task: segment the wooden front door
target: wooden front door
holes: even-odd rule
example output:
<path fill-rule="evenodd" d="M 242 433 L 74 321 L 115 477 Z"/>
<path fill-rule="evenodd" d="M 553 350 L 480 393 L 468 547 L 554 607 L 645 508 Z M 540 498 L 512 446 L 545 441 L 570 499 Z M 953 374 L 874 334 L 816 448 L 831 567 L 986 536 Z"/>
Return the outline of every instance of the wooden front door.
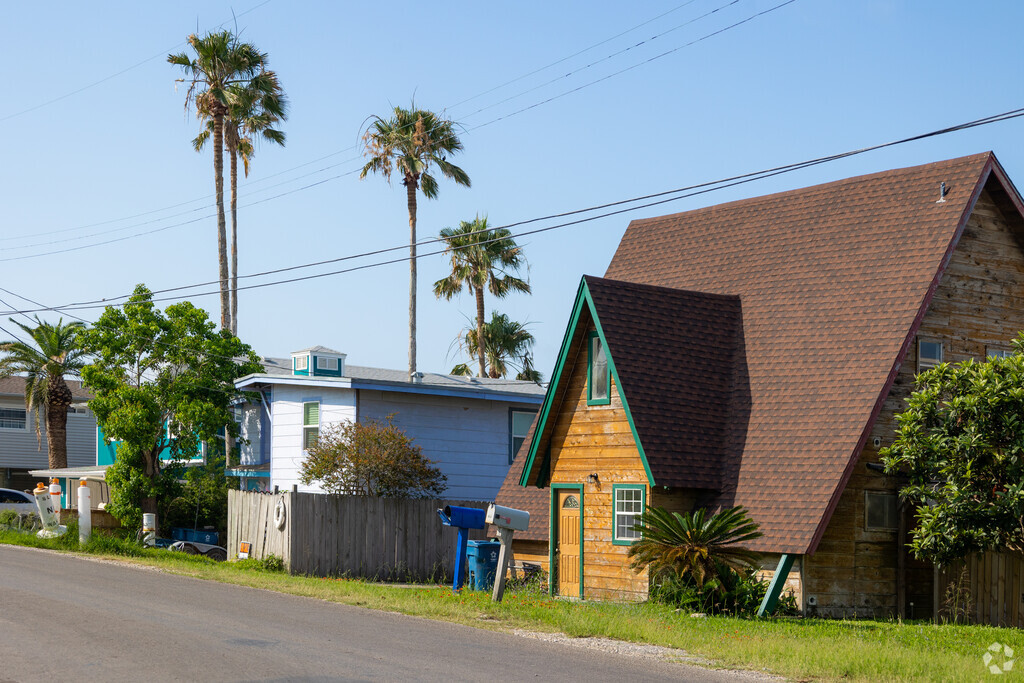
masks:
<path fill-rule="evenodd" d="M 579 596 L 581 592 L 580 560 L 582 551 L 580 535 L 581 497 L 577 490 L 558 490 L 558 544 L 557 548 L 558 558 L 558 594 L 564 596 Z"/>

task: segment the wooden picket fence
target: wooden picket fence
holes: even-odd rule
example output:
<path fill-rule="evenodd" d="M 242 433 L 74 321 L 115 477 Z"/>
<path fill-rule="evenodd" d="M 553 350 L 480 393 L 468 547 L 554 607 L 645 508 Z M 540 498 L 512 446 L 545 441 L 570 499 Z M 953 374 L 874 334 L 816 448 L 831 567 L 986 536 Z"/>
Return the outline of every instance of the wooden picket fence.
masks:
<path fill-rule="evenodd" d="M 938 616 L 940 620 L 1020 628 L 1024 627 L 1024 561 L 1019 557 L 1007 554 L 988 553 L 971 555 L 967 558 L 956 561 L 936 571 L 934 591 L 936 604 L 940 607 Z"/>
<path fill-rule="evenodd" d="M 250 557 L 260 559 L 273 555 L 280 556 L 291 573 L 318 576 L 347 576 L 396 581 L 440 581 L 452 574 L 457 531 L 440 523 L 436 510 L 450 504 L 485 509 L 487 502 L 410 499 L 391 499 L 361 496 L 339 496 L 289 492 L 274 494 L 229 490 L 228 544 L 230 557 L 237 557 L 240 542 L 251 543 Z M 284 530 L 279 530 L 274 522 L 274 509 L 278 500 L 283 500 L 286 512 Z M 485 529 L 470 533 L 470 538 L 485 539 Z"/>

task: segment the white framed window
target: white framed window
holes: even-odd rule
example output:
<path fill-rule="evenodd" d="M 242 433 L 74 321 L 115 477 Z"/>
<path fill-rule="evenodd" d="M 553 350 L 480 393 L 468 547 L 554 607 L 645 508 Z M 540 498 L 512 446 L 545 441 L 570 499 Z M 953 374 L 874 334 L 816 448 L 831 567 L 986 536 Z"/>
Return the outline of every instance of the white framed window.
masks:
<path fill-rule="evenodd" d="M 83 404 L 81 405 L 69 405 L 67 411 L 68 415 L 84 415 L 88 413 L 87 407 Z"/>
<path fill-rule="evenodd" d="M 614 507 L 613 522 L 613 543 L 619 545 L 630 544 L 641 538 L 640 532 L 634 529 L 634 525 L 641 522 L 645 503 L 646 488 L 642 485 L 617 485 L 613 486 L 613 503 Z"/>
<path fill-rule="evenodd" d="M 300 356 L 294 358 L 295 368 L 296 371 L 304 371 L 308 369 L 308 356 Z"/>
<path fill-rule="evenodd" d="M 320 402 L 303 402 L 303 450 L 306 450 L 316 443 L 319 435 L 320 417 Z"/>
<path fill-rule="evenodd" d="M 895 530 L 898 526 L 898 507 L 896 494 L 887 492 L 877 492 L 865 491 L 865 530 Z"/>
<path fill-rule="evenodd" d="M 27 422 L 27 414 L 25 408 L 6 408 L 0 407 L 0 429 L 12 429 L 25 430 Z"/>
<path fill-rule="evenodd" d="M 524 410 L 510 409 L 510 443 L 509 462 L 510 465 L 524 442 L 530 427 L 536 415 L 536 411 Z"/>
<path fill-rule="evenodd" d="M 326 357 L 317 357 L 316 366 L 317 370 L 323 370 L 336 371 L 338 368 L 338 359 Z"/>
<path fill-rule="evenodd" d="M 918 340 L 918 373 L 935 367 L 943 362 L 943 344 L 939 342 L 922 340 Z"/>
<path fill-rule="evenodd" d="M 1000 358 L 1004 358 L 1012 356 L 1014 352 L 1006 349 L 993 347 L 986 347 L 986 359 Z"/>

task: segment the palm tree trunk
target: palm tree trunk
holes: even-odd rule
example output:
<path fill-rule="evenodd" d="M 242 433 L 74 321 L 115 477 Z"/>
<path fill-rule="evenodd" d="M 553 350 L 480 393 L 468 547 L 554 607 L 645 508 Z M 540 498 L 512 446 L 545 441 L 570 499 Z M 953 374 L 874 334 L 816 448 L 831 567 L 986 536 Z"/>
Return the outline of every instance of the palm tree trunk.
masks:
<path fill-rule="evenodd" d="M 407 189 L 407 198 L 410 232 L 410 278 L 409 301 L 409 369 L 410 380 L 416 372 L 416 297 L 417 272 L 416 245 L 417 182 L 415 178 L 407 177 L 404 183 Z"/>
<path fill-rule="evenodd" d="M 46 419 L 47 427 L 46 434 L 48 450 L 48 465 L 50 469 L 67 468 L 66 429 L 68 408 L 72 401 L 72 394 L 63 377 L 55 376 L 48 381 L 48 399 L 46 407 Z"/>
<path fill-rule="evenodd" d="M 476 287 L 475 290 L 477 314 L 477 337 L 479 368 L 479 377 L 487 377 L 487 372 L 485 362 L 484 323 L 484 317 L 485 313 L 484 304 L 484 293 L 482 287 Z"/>
<path fill-rule="evenodd" d="M 237 148 L 233 145 L 230 154 L 230 179 L 231 203 L 230 207 L 231 215 L 231 268 L 230 317 L 232 334 L 237 335 L 237 286 L 238 282 L 237 269 Z"/>
<path fill-rule="evenodd" d="M 223 178 L 223 144 L 224 140 L 223 113 L 216 113 L 213 118 L 214 122 L 214 155 L 215 177 L 215 191 L 217 211 L 217 232 L 221 309 L 221 329 L 231 330 L 231 319 L 226 236 L 226 223 L 224 205 Z"/>

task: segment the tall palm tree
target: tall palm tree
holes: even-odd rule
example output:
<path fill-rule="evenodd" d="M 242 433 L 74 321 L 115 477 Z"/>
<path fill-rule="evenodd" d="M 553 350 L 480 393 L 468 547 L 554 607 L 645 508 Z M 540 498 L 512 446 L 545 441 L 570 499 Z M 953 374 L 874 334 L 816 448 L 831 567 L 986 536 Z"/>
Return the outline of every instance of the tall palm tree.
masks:
<path fill-rule="evenodd" d="M 428 199 L 436 199 L 438 192 L 437 179 L 429 172 L 435 165 L 442 175 L 466 187 L 471 187 L 471 180 L 464 170 L 448 161 L 448 157 L 462 151 L 463 145 L 455 133 L 456 124 L 432 112 L 418 109 L 413 102 L 410 108 L 395 107 L 390 118 L 372 117 L 372 122 L 364 136 L 365 154 L 370 158 L 361 171 L 360 178 L 364 178 L 370 173 L 381 174 L 389 183 L 393 172 L 399 175 L 406 190 L 410 232 L 409 348 L 409 375 L 416 373 L 416 292 L 417 274 L 416 249 L 417 190 L 421 189 Z"/>
<path fill-rule="evenodd" d="M 483 326 L 483 352 L 489 366 L 485 375 L 492 378 L 502 378 L 507 376 L 510 366 L 518 370 L 516 379 L 541 383 L 542 375 L 533 365 L 532 350 L 535 340 L 524 324 L 511 320 L 507 315 L 494 311 L 492 315 L 492 319 Z M 479 329 L 468 328 L 459 342 L 470 356 L 480 356 Z M 472 374 L 467 364 L 459 364 L 453 368 L 450 374 L 468 376 Z"/>
<path fill-rule="evenodd" d="M 80 342 L 79 333 L 86 327 L 80 321 L 64 324 L 62 318 L 54 325 L 40 321 L 36 315 L 34 328 L 12 321 L 31 338 L 35 345 L 15 340 L 0 342 L 0 351 L 6 354 L 0 361 L 0 378 L 20 373 L 25 375 L 25 400 L 27 412 L 35 415 L 36 433 L 41 448 L 40 412 L 45 416 L 48 451 L 48 465 L 50 469 L 67 467 L 66 427 L 68 409 L 72 402 L 72 393 L 65 380 L 66 375 L 77 374 L 85 364 L 85 353 Z"/>
<path fill-rule="evenodd" d="M 757 566 L 759 554 L 737 546 L 763 536 L 741 505 L 709 515 L 704 507 L 689 513 L 670 512 L 661 507 L 648 507 L 641 522 L 634 527 L 642 533 L 642 538 L 631 546 L 628 553 L 634 571 L 639 572 L 648 567 L 652 573 L 667 572 L 680 577 L 691 576 L 698 587 L 702 587 L 707 579 L 715 579 L 720 590 L 722 585 L 720 573 L 725 569 L 739 571 Z"/>
<path fill-rule="evenodd" d="M 443 297 L 448 300 L 466 288 L 475 296 L 477 313 L 476 322 L 478 339 L 483 338 L 485 321 L 484 290 L 489 290 L 496 298 L 503 298 L 513 291 L 531 293 L 531 288 L 527 281 L 517 277 L 508 271 L 516 271 L 527 264 L 520 249 L 507 228 L 489 229 L 486 216 L 482 219 L 478 216 L 472 221 L 461 221 L 458 228 L 444 228 L 439 234 L 446 244 L 445 251 L 450 254 L 452 272 L 446 277 L 434 283 L 434 293 L 439 298 Z M 477 345 L 480 378 L 487 375 L 484 345 Z"/>
<path fill-rule="evenodd" d="M 245 177 L 249 174 L 251 161 L 255 151 L 254 141 L 265 141 L 285 146 L 285 133 L 272 127 L 287 119 L 287 100 L 276 73 L 268 70 L 256 74 L 249 82 L 228 88 L 228 105 L 224 123 L 224 142 L 229 154 L 231 232 L 230 281 L 230 317 L 232 334 L 237 335 L 238 318 L 237 283 L 238 278 L 237 257 L 237 161 L 241 157 Z M 207 120 L 205 129 L 193 140 L 193 147 L 197 152 L 202 150 L 214 134 L 214 122 L 212 118 Z"/>
<path fill-rule="evenodd" d="M 218 228 L 218 254 L 221 297 L 221 328 L 231 329 L 231 316 L 223 185 L 224 122 L 230 103 L 229 93 L 231 88 L 248 83 L 253 77 L 265 70 L 266 56 L 249 43 L 239 43 L 229 30 L 207 34 L 202 37 L 193 34 L 186 40 L 195 53 L 195 59 L 185 52 L 168 55 L 168 62 L 183 68 L 187 74 L 177 82 L 189 82 L 185 104 L 186 112 L 193 103 L 200 119 L 210 119 L 213 124 L 215 187 Z"/>

